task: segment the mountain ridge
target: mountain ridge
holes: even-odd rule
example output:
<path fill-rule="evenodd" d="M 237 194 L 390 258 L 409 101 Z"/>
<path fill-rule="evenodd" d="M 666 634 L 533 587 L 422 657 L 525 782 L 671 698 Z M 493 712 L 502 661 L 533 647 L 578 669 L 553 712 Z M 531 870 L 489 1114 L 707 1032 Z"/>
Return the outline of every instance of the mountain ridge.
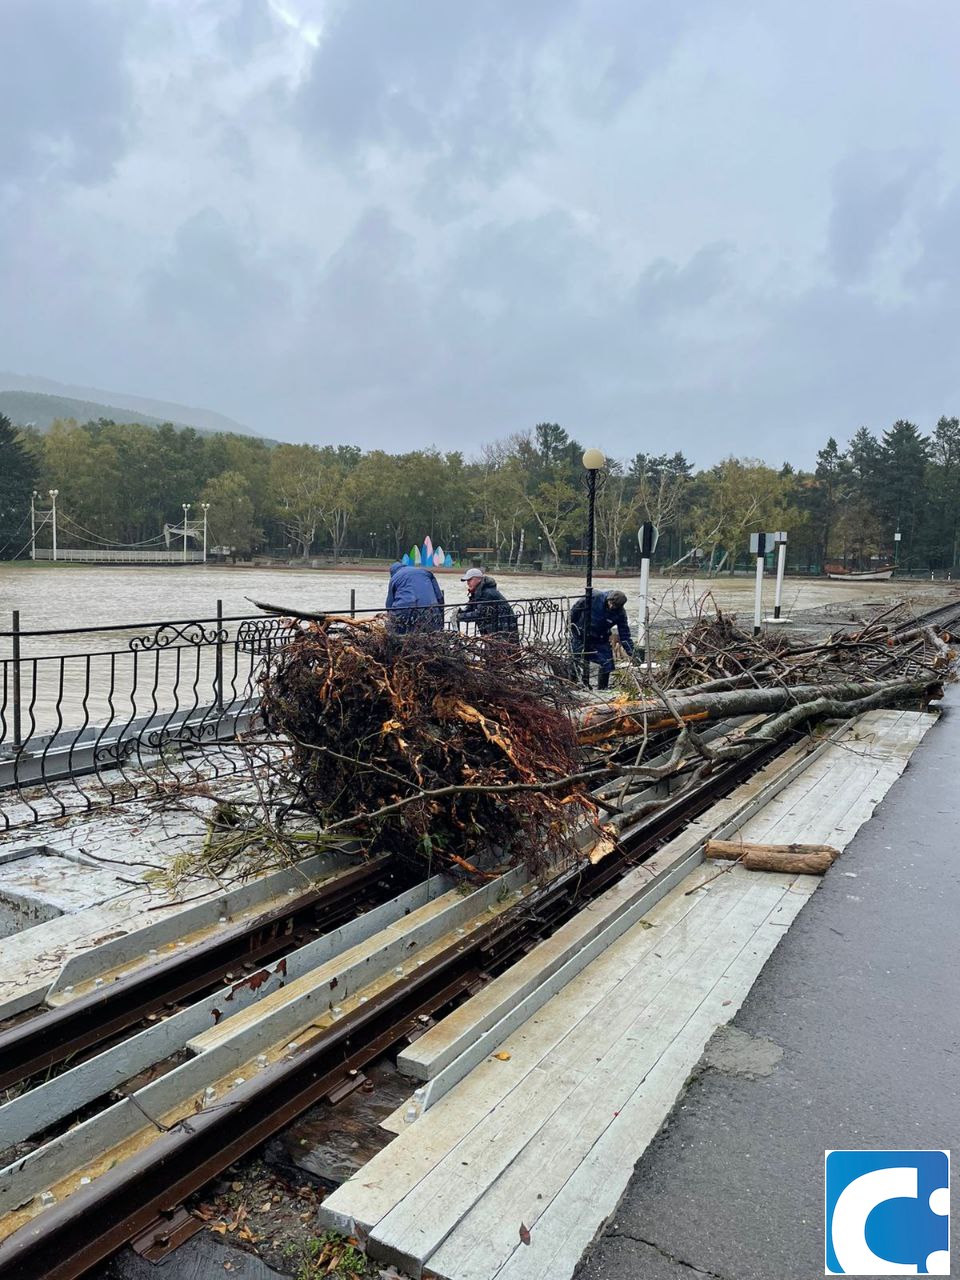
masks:
<path fill-rule="evenodd" d="M 22 375 L 7 371 L 0 371 L 0 411 L 5 412 L 14 420 L 13 415 L 3 404 L 8 394 L 24 394 L 67 402 L 75 402 L 80 408 L 79 412 L 55 412 L 54 417 L 76 417 L 82 421 L 104 417 L 119 421 L 135 421 L 154 426 L 168 421 L 179 428 L 190 426 L 204 434 L 222 432 L 268 439 L 256 430 L 215 411 L 99 388 L 61 383 L 51 379 Z M 26 418 L 42 428 L 50 425 L 35 417 Z M 41 410 L 45 407 L 41 402 L 36 409 Z M 25 421 L 18 421 L 18 425 L 26 425 Z"/>

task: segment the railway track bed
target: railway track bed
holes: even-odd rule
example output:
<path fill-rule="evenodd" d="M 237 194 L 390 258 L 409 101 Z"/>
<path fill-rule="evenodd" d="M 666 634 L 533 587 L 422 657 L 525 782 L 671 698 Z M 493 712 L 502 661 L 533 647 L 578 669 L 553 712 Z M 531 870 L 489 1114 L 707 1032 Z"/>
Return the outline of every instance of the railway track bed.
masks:
<path fill-rule="evenodd" d="M 517 870 L 466 896 L 439 877 L 405 891 L 197 1000 L 5 1103 L 0 1115 L 7 1146 L 44 1139 L 0 1170 L 0 1276 L 79 1276 L 144 1231 L 166 1232 L 163 1215 L 297 1118 L 363 1087 L 363 1071 L 386 1053 L 400 1053 L 408 1071 L 431 1074 L 426 1081 L 411 1075 L 411 1099 L 392 1119 L 404 1143 L 414 1142 L 417 1128 L 510 1038 L 633 930 L 699 866 L 704 838 L 731 835 L 815 764 L 831 745 L 825 741 L 782 750 L 770 745 L 638 824 L 616 855 L 576 868 L 539 887 Z M 62 1018 L 70 1003 L 21 1025 L 22 1060 L 35 1067 L 44 1018 Z M 143 1070 L 162 1053 L 172 1068 L 128 1094 L 132 1064 Z M 336 1201 L 351 1184 L 329 1200 L 325 1221 L 347 1223 Z M 72 1128 L 78 1106 L 106 1104 Z M 890 714 L 924 725 L 932 718 L 904 711 Z M 423 1063 L 432 1040 L 436 1070 Z"/>

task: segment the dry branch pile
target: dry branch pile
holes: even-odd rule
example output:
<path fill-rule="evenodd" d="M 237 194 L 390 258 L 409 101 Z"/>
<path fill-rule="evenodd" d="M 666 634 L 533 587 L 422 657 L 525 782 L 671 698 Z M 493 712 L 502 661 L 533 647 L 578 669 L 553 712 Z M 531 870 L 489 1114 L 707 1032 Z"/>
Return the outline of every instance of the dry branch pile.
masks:
<path fill-rule="evenodd" d="M 548 654 L 446 632 L 395 636 L 379 624 L 331 620 L 291 629 L 290 638 L 263 683 L 263 710 L 268 729 L 289 741 L 291 752 L 286 768 L 293 790 L 291 808 L 314 815 L 328 832 L 348 828 L 370 851 L 387 850 L 424 868 L 484 871 L 497 864 L 525 862 L 535 874 L 584 815 L 574 797 L 581 753 L 567 708 L 569 692 Z"/>
<path fill-rule="evenodd" d="M 924 627 L 897 632 L 890 628 L 885 614 L 855 632 L 838 631 L 819 643 L 793 643 L 783 632 L 769 631 L 755 637 L 737 626 L 736 616 L 717 611 L 698 618 L 677 640 L 661 682 L 674 689 L 715 689 L 778 684 L 789 686 L 891 678 L 932 679 L 953 660 L 949 648 L 935 633 Z"/>

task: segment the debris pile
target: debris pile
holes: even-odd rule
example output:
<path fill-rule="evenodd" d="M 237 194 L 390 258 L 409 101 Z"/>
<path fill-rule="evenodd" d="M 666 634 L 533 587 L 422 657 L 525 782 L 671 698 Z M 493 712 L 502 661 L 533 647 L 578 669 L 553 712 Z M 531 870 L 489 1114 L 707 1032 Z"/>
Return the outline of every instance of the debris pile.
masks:
<path fill-rule="evenodd" d="M 576 791 L 581 748 L 568 709 L 571 693 L 556 659 L 543 651 L 445 632 L 395 635 L 379 622 L 332 619 L 292 626 L 289 639 L 263 681 L 263 715 L 269 733 L 283 736 L 290 748 L 284 766 L 291 810 L 312 815 L 327 833 L 339 831 L 359 838 L 368 852 L 388 851 L 425 871 L 456 870 L 472 875 L 523 862 L 536 875 L 584 815 Z"/>
<path fill-rule="evenodd" d="M 792 642 L 780 632 L 752 637 L 719 609 L 686 628 L 657 675 L 635 663 L 625 672 L 634 693 L 612 700 L 571 683 L 569 665 L 544 650 L 448 632 L 394 633 L 379 620 L 358 621 L 330 616 L 289 622 L 289 637 L 263 678 L 263 716 L 269 739 L 286 747 L 275 772 L 277 811 L 316 823 L 315 840 L 355 839 L 364 853 L 390 852 L 419 874 L 447 871 L 477 879 L 521 863 L 538 876 L 565 853 L 584 848 L 584 823 L 605 848 L 637 818 L 669 802 L 724 762 L 738 759 L 765 742 L 797 740 L 824 718 L 844 719 L 878 707 L 923 706 L 939 696 L 955 655 L 928 624 L 891 626 L 884 615 L 852 633 L 837 632 L 821 643 Z M 730 726 L 713 742 L 700 732 L 718 721 Z"/>
<path fill-rule="evenodd" d="M 891 628 L 885 614 L 855 631 L 838 631 L 818 643 L 793 643 L 783 632 L 767 631 L 756 637 L 738 627 L 736 617 L 717 609 L 712 615 L 702 615 L 679 636 L 664 672 L 663 684 L 676 689 L 732 688 L 744 685 L 801 685 L 899 677 L 921 678 L 925 672 L 932 676 L 950 664 L 953 656 L 944 640 L 930 627 Z"/>

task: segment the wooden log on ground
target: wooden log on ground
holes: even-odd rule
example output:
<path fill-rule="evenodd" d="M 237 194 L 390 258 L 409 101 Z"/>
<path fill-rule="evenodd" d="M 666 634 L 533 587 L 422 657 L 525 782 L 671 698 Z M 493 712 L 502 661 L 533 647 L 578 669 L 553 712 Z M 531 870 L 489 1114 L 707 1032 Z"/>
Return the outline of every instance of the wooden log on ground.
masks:
<path fill-rule="evenodd" d="M 796 874 L 823 875 L 839 855 L 839 850 L 830 846 L 793 843 L 784 845 L 762 844 L 722 840 L 708 840 L 704 846 L 704 855 L 709 859 L 726 859 L 736 861 L 746 869 Z"/>

